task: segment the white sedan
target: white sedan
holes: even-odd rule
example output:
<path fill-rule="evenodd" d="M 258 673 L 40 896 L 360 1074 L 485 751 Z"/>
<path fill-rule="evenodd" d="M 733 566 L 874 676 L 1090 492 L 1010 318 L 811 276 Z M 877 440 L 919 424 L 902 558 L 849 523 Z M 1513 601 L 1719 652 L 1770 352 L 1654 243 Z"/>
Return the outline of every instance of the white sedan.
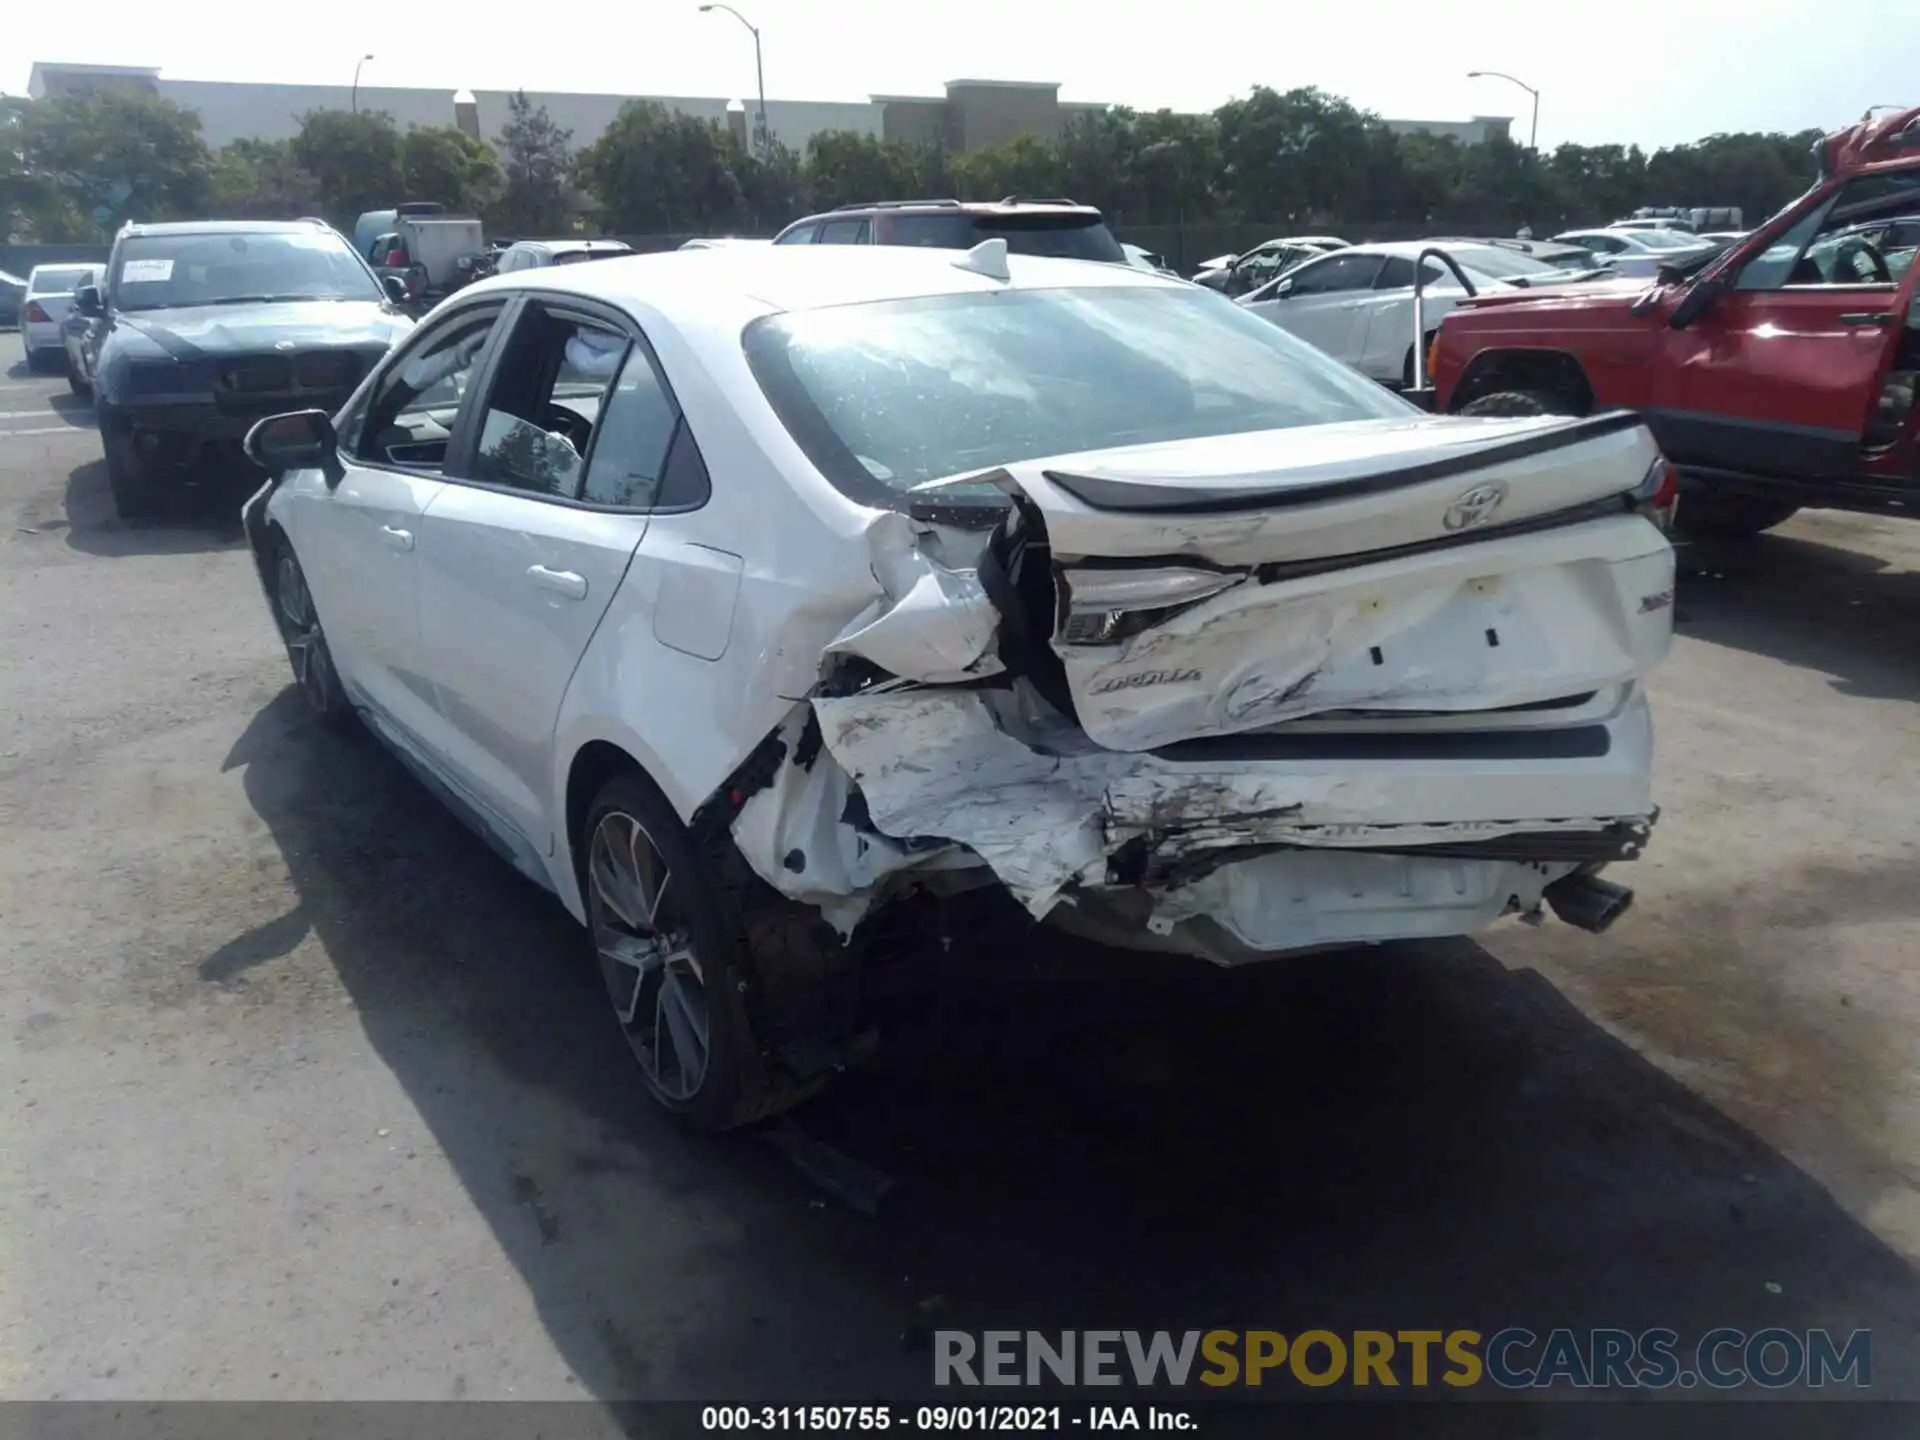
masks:
<path fill-rule="evenodd" d="M 1437 242 L 1410 241 L 1354 246 L 1298 265 L 1237 301 L 1245 308 L 1384 384 L 1405 387 L 1412 382 L 1414 259 Z M 1530 257 L 1524 250 L 1475 241 L 1438 242 L 1464 271 L 1477 292 L 1593 278 L 1592 272 L 1571 273 Z M 1425 260 L 1422 325 L 1430 336 L 1443 316 L 1467 296 L 1450 270 L 1438 260 Z"/>
<path fill-rule="evenodd" d="M 1660 268 L 1702 254 L 1716 244 L 1687 232 L 1660 228 L 1624 229 L 1610 228 L 1568 231 L 1552 237 L 1556 242 L 1577 245 L 1592 252 L 1601 263 L 1622 278 L 1650 279 L 1657 275 Z"/>
<path fill-rule="evenodd" d="M 96 264 L 42 264 L 31 269 L 22 299 L 19 324 L 25 361 L 31 370 L 59 369 L 68 363 L 62 326 L 72 305 L 75 288 L 96 279 L 101 267 Z"/>
<path fill-rule="evenodd" d="M 1307 947 L 1459 934 L 1547 905 L 1575 925 L 1603 929 L 1629 897 L 1593 872 L 1639 852 L 1653 819 L 1645 675 L 1669 647 L 1674 555 L 1647 510 L 1668 476 L 1649 433 L 1631 412 L 1579 420 L 1430 417 L 1209 291 L 1129 267 L 1009 254 L 995 238 L 969 251 L 812 247 L 686 251 L 494 277 L 443 301 L 333 417 L 311 410 L 260 421 L 247 444 L 272 477 L 243 511 L 264 591 L 306 701 L 323 724 L 361 720 L 528 879 L 552 892 L 588 931 L 613 1008 L 653 1098 L 691 1125 L 735 1124 L 801 1098 L 857 1051 L 859 966 L 927 907 L 963 906 L 960 924 L 983 924 L 982 888 L 1010 891 L 1030 916 L 1124 944 L 1240 962 Z"/>

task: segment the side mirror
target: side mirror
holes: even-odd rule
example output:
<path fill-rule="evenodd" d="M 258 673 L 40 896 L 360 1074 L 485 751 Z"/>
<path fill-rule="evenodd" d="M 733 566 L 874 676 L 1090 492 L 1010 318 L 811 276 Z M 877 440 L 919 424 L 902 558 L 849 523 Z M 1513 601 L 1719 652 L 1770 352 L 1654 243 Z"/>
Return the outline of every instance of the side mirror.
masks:
<path fill-rule="evenodd" d="M 82 315 L 91 318 L 96 318 L 104 314 L 104 304 L 99 285 L 90 283 L 79 286 L 74 293 L 74 307 Z"/>
<path fill-rule="evenodd" d="M 330 417 L 323 410 L 313 409 L 276 415 L 260 420 L 248 432 L 244 444 L 247 455 L 260 467 L 275 477 L 300 469 L 321 469 L 330 487 L 338 484 L 344 473 L 338 462 L 336 434 Z"/>
<path fill-rule="evenodd" d="M 381 277 L 382 287 L 388 299 L 397 304 L 405 304 L 410 298 L 410 291 L 405 279 L 398 275 L 388 274 Z"/>
<path fill-rule="evenodd" d="M 1686 328 L 1706 312 L 1729 287 L 1726 281 L 1715 278 L 1697 282 L 1681 296 L 1668 317 L 1668 327 L 1678 330 Z"/>

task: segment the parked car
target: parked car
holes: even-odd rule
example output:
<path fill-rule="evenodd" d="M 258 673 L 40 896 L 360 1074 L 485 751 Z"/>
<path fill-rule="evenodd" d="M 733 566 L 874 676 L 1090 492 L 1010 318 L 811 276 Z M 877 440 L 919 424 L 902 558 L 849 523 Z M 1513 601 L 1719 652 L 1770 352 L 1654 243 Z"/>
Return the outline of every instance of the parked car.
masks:
<path fill-rule="evenodd" d="M 90 387 L 85 379 L 83 348 L 93 321 L 77 304 L 78 290 L 87 285 L 98 286 L 104 273 L 103 265 L 86 266 L 77 279 L 59 323 L 63 359 L 70 388 L 77 394 L 90 394 Z"/>
<path fill-rule="evenodd" d="M 1576 281 L 1580 275 L 1536 259 L 1507 244 L 1468 240 L 1393 242 L 1352 247 L 1311 259 L 1239 300 L 1239 304 L 1383 384 L 1405 387 L 1413 381 L 1412 314 L 1416 256 L 1437 244 L 1460 265 L 1476 289 L 1505 289 Z M 1423 323 L 1430 335 L 1450 309 L 1468 294 L 1441 262 L 1424 260 Z"/>
<path fill-rule="evenodd" d="M 1318 255 L 1345 248 L 1344 243 L 1332 243 L 1329 237 L 1284 237 L 1267 241 L 1238 256 L 1216 257 L 1223 263 L 1207 262 L 1193 277 L 1194 282 L 1229 296 L 1240 296 L 1257 289 L 1279 275 Z"/>
<path fill-rule="evenodd" d="M 510 273 L 514 271 L 575 263 L 632 254 L 632 248 L 624 242 L 612 239 L 558 239 L 554 240 L 520 240 L 509 247 L 497 258 L 493 273 Z"/>
<path fill-rule="evenodd" d="M 379 278 L 396 277 L 406 286 L 409 299 L 417 303 L 432 302 L 466 285 L 485 269 L 489 256 L 481 220 L 471 217 L 402 214 L 395 222 L 395 230 L 377 235 L 362 254 Z"/>
<path fill-rule="evenodd" d="M 36 266 L 29 273 L 20 314 L 19 324 L 24 359 L 29 369 L 39 371 L 60 369 L 64 363 L 65 348 L 61 331 L 61 323 L 72 303 L 75 289 L 95 267 L 86 264 L 63 263 Z"/>
<path fill-rule="evenodd" d="M 74 301 L 92 323 L 79 348 L 95 402 L 110 487 L 123 518 L 151 516 L 181 488 L 218 477 L 242 459 L 241 442 L 252 423 L 264 415 L 302 405 L 333 411 L 412 323 L 395 308 L 404 295 L 398 280 L 383 283 L 340 235 L 320 221 L 201 221 L 123 226 L 107 262 L 105 285 L 82 285 Z"/>
<path fill-rule="evenodd" d="M 794 222 L 774 237 L 774 245 L 815 244 L 866 244 L 966 250 L 989 238 L 1003 238 L 1014 253 L 1125 263 L 1125 254 L 1097 209 L 1067 200 L 1031 200 L 1011 196 L 999 202 L 964 202 L 948 199 L 851 204 Z"/>
<path fill-rule="evenodd" d="M 0 269 L 0 326 L 12 327 L 18 324 L 20 310 L 23 305 L 27 281 Z"/>
<path fill-rule="evenodd" d="M 1579 246 L 1591 252 L 1621 277 L 1652 278 L 1662 266 L 1711 250 L 1712 245 L 1693 235 L 1662 228 L 1626 230 L 1607 229 L 1567 231 L 1553 237 L 1556 243 Z"/>
<path fill-rule="evenodd" d="M 1121 248 L 1129 265 L 1158 273 L 1177 276 L 1163 256 L 1127 242 L 1122 242 Z"/>
<path fill-rule="evenodd" d="M 1912 263 L 1920 213 L 1920 108 L 1865 121 L 1819 142 L 1817 184 L 1742 241 L 1679 261 L 1640 293 L 1570 293 L 1545 300 L 1522 294 L 1487 295 L 1456 308 L 1441 328 L 1435 354 L 1433 402 L 1439 409 L 1574 414 L 1623 408 L 1641 412 L 1687 482 L 1680 523 L 1694 532 L 1749 536 L 1781 522 L 1803 504 L 1911 515 L 1920 499 L 1920 329 L 1913 324 L 1920 267 Z"/>
<path fill-rule="evenodd" d="M 952 909 L 985 925 L 984 886 L 1082 934 L 1234 964 L 1308 946 L 1463 933 L 1545 903 L 1576 925 L 1602 929 L 1628 898 L 1596 870 L 1640 852 L 1653 818 L 1645 674 L 1669 646 L 1674 556 L 1646 513 L 1666 470 L 1639 420 L 1464 422 L 1428 416 L 1214 293 L 1136 268 L 1013 255 L 999 236 L 967 252 L 709 249 L 486 280 L 441 305 L 332 419 L 316 408 L 261 421 L 247 444 L 274 478 L 244 507 L 245 528 L 299 688 L 321 723 L 365 722 L 508 859 L 587 927 L 615 1013 L 654 1099 L 690 1124 L 724 1127 L 793 1103 L 859 1053 L 859 969 Z"/>
<path fill-rule="evenodd" d="M 1640 217 L 1611 221 L 1606 228 L 1619 231 L 1658 231 L 1690 235 L 1695 232 L 1693 226 L 1687 219 L 1676 217 Z"/>
<path fill-rule="evenodd" d="M 1549 240 L 1488 238 L 1474 242 L 1512 250 L 1556 269 L 1572 272 L 1585 272 L 1600 268 L 1600 261 L 1595 252 L 1581 246 Z"/>
<path fill-rule="evenodd" d="M 700 249 L 742 247 L 758 247 L 772 244 L 770 240 L 745 237 L 694 237 L 683 242 L 679 249 Z"/>

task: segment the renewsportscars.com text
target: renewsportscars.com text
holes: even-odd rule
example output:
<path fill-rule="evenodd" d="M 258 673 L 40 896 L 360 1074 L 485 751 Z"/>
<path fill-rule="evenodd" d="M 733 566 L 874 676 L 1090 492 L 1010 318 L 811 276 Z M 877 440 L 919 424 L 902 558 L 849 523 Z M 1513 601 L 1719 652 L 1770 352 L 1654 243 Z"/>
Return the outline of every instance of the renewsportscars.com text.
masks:
<path fill-rule="evenodd" d="M 1871 1332 L 1856 1329 L 1842 1338 L 1826 1330 L 1716 1328 L 1687 1343 L 1671 1329 L 1554 1329 L 1541 1334 L 1518 1326 L 1484 1335 L 1474 1330 L 1235 1331 L 935 1331 L 934 1380 L 938 1386 L 1022 1386 L 1251 1387 L 1278 1385 L 1404 1388 L 1493 1386 L 1508 1389 L 1691 1389 L 1869 1387 L 1871 1380 Z"/>

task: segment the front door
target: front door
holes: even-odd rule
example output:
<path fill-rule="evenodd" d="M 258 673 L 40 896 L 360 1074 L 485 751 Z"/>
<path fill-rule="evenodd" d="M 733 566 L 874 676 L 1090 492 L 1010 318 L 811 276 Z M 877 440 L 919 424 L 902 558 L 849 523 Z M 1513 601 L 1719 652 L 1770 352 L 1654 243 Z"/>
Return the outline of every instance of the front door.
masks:
<path fill-rule="evenodd" d="M 1383 257 L 1376 254 L 1337 254 L 1300 266 L 1245 303 L 1250 310 L 1346 364 L 1359 362 L 1366 324 L 1364 301 L 1383 265 Z"/>
<path fill-rule="evenodd" d="M 421 549 L 421 623 L 440 719 L 434 747 L 458 782 L 542 856 L 554 850 L 552 733 L 569 681 L 645 533 L 678 415 L 647 350 L 621 317 L 575 301 L 544 300 L 526 302 L 489 377 L 469 456 L 426 514 Z"/>
<path fill-rule="evenodd" d="M 1667 358 L 1663 367 L 1672 378 L 1669 402 L 1650 414 L 1665 450 L 1679 463 L 1764 474 L 1849 477 L 1863 470 L 1862 443 L 1887 370 L 1914 320 L 1915 284 L 1920 275 L 1911 250 L 1895 247 L 1882 254 L 1874 219 L 1920 203 L 1920 166 L 1907 171 L 1857 178 L 1813 205 L 1776 237 L 1732 262 L 1727 289 L 1690 326 L 1666 332 Z"/>
<path fill-rule="evenodd" d="M 339 671 L 352 697 L 416 744 L 434 726 L 434 698 L 422 674 L 418 604 L 418 552 L 423 516 L 443 488 L 442 472 L 467 385 L 503 311 L 501 304 L 463 307 L 420 329 L 384 371 L 360 414 L 343 416 L 340 455 L 344 477 L 330 489 L 316 472 L 305 475 L 289 499 L 287 524 Z"/>

